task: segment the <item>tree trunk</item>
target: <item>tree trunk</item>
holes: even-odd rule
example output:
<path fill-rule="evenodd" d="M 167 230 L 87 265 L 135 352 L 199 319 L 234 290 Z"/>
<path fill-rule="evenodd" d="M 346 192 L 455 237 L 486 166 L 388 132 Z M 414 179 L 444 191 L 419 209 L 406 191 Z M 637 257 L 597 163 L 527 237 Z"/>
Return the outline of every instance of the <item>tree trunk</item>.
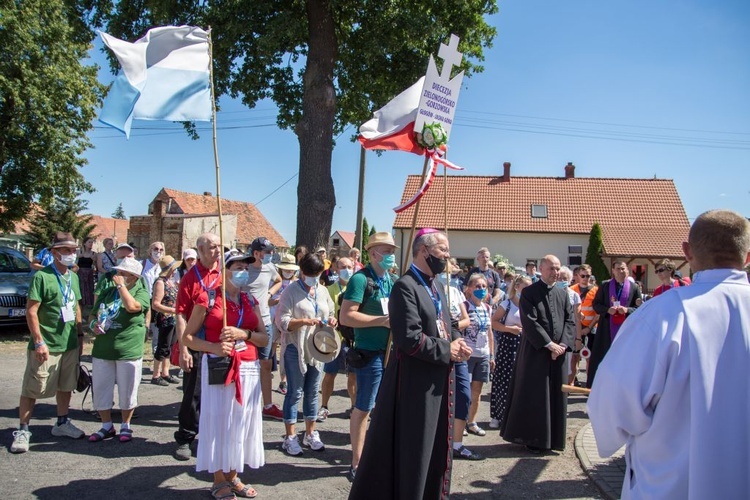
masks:
<path fill-rule="evenodd" d="M 334 67 L 337 53 L 337 45 L 330 0 L 308 0 L 306 5 L 309 28 L 309 49 L 304 77 L 303 112 L 302 117 L 295 130 L 300 144 L 300 163 L 299 167 L 296 245 L 306 245 L 312 250 L 318 246 L 326 246 L 330 235 L 334 208 L 336 203 L 331 168 L 333 141 L 333 129 L 336 107 L 336 100 L 333 82 Z"/>

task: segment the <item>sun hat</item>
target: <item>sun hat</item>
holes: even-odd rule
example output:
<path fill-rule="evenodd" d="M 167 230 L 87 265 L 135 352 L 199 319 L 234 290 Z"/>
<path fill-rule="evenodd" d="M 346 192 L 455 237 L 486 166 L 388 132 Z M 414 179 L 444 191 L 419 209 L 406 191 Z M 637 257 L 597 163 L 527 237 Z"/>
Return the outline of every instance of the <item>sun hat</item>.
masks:
<path fill-rule="evenodd" d="M 331 362 L 337 357 L 341 347 L 341 342 L 339 336 L 332 327 L 325 325 L 317 328 L 312 334 L 308 336 L 306 341 L 307 349 L 311 356 L 318 361 L 325 363 Z"/>
<path fill-rule="evenodd" d="M 135 259 L 130 257 L 125 257 L 116 267 L 115 265 L 112 269 L 119 271 L 126 272 L 140 277 L 143 268 L 140 262 Z"/>
<path fill-rule="evenodd" d="M 192 258 L 197 260 L 197 254 L 196 250 L 192 248 L 188 248 L 183 251 L 182 256 L 182 260 L 184 261 Z"/>
<path fill-rule="evenodd" d="M 126 243 L 120 243 L 115 249 L 115 251 L 125 248 L 131 250 L 129 251 L 134 251 L 134 248 L 130 245 Z"/>
<path fill-rule="evenodd" d="M 296 264 L 294 256 L 286 253 L 280 256 L 280 262 L 275 266 L 280 270 L 295 271 L 299 270 L 299 266 Z"/>
<path fill-rule="evenodd" d="M 321 246 L 320 248 L 319 246 L 315 252 L 317 255 L 317 253 L 326 252 L 327 254 L 327 250 L 326 248 Z"/>
<path fill-rule="evenodd" d="M 229 266 L 231 262 L 240 261 L 245 261 L 250 264 L 254 263 L 257 260 L 252 255 L 244 253 L 237 249 L 231 249 L 224 254 L 224 259 L 226 267 L 230 267 Z"/>
<path fill-rule="evenodd" d="M 61 248 L 65 247 L 70 248 L 77 248 L 78 246 L 74 237 L 70 232 L 57 231 L 54 236 L 50 248 Z"/>
<path fill-rule="evenodd" d="M 399 248 L 395 243 L 393 237 L 390 232 L 378 232 L 370 235 L 368 243 L 365 246 L 365 250 L 369 250 L 371 247 L 379 245 L 387 245 L 395 248 Z"/>
<path fill-rule="evenodd" d="M 181 265 L 182 261 L 178 261 L 174 259 L 171 255 L 165 255 L 160 259 L 159 264 L 161 271 L 159 277 L 165 278 L 171 271 Z"/>

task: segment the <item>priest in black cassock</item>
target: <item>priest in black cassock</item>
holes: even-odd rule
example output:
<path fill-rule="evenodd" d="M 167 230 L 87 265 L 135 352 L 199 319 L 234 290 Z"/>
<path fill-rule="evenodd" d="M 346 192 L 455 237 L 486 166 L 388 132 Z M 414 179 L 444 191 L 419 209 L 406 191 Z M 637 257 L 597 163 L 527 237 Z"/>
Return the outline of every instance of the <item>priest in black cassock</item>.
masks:
<path fill-rule="evenodd" d="M 500 435 L 507 441 L 526 445 L 534 454 L 552 449 L 564 450 L 566 439 L 567 396 L 561 389 L 566 378 L 565 352 L 572 346 L 575 339 L 575 323 L 574 312 L 566 290 L 556 286 L 560 265 L 559 259 L 551 254 L 543 258 L 540 264 L 540 280 L 525 288 L 520 299 L 521 320 L 523 329 L 510 391 L 507 412 Z"/>
<path fill-rule="evenodd" d="M 444 271 L 449 253 L 449 243 L 445 234 L 435 230 L 424 229 L 419 231 L 412 246 L 413 264 L 393 286 L 388 305 L 393 347 L 380 387 L 362 455 L 350 493 L 349 499 L 394 499 L 403 500 L 440 499 L 449 497 L 452 460 L 452 434 L 455 378 L 452 363 L 468 359 L 471 352 L 456 328 L 452 327 L 448 305 L 439 283 L 433 283 L 434 277 Z"/>

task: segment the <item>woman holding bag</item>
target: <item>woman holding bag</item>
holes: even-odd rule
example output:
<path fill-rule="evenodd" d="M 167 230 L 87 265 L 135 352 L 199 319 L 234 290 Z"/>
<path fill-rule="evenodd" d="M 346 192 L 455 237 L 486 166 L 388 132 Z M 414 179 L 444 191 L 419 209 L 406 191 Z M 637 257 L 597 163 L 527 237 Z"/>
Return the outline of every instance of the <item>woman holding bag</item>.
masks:
<path fill-rule="evenodd" d="M 246 465 L 254 469 L 264 465 L 262 430 L 260 374 L 257 347 L 266 346 L 270 339 L 259 319 L 261 315 L 257 302 L 250 296 L 240 290 L 250 278 L 246 268 L 256 259 L 235 249 L 225 253 L 226 277 L 226 327 L 223 326 L 223 302 L 220 288 L 210 295 L 208 308 L 195 304 L 183 337 L 186 345 L 193 350 L 205 352 L 201 365 L 201 392 L 200 435 L 196 465 L 196 471 L 206 470 L 214 475 L 211 493 L 214 499 L 254 498 L 258 493 L 249 485 L 243 484 L 238 475 Z M 205 327 L 205 340 L 195 336 L 203 323 Z"/>

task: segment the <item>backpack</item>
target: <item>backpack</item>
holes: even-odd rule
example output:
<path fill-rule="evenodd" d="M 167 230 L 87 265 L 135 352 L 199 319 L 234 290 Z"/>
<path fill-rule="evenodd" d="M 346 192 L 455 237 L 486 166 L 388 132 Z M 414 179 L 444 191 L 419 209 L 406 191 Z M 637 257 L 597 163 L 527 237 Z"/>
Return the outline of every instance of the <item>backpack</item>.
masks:
<path fill-rule="evenodd" d="M 340 312 L 344 294 L 340 293 L 337 298 L 338 308 L 337 317 L 338 329 L 345 341 L 351 346 L 354 344 L 354 328 L 352 327 L 343 325 L 340 321 Z M 369 274 L 363 268 L 356 272 L 354 275 L 362 273 L 365 274 L 367 280 L 367 284 L 363 294 L 362 302 L 359 304 L 358 311 L 361 311 L 366 301 L 374 295 L 374 291 L 377 286 L 375 282 Z"/>

